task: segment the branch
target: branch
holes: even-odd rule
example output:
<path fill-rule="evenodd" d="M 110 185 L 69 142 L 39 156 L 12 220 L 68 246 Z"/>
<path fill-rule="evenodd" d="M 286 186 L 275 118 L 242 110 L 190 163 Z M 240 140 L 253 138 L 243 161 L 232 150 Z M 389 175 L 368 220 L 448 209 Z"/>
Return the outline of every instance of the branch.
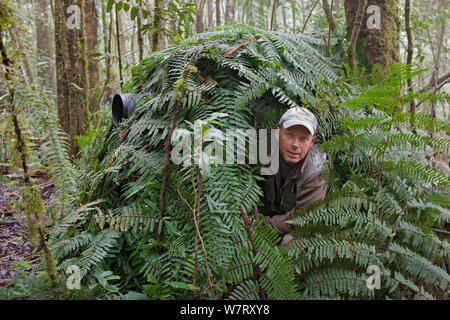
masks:
<path fill-rule="evenodd" d="M 329 25 L 329 30 L 334 31 L 335 29 L 335 24 L 333 20 L 332 14 L 333 2 L 335 0 L 332 0 L 331 7 L 331 11 L 328 4 L 328 0 L 322 0 L 322 3 L 325 14 Z"/>
<path fill-rule="evenodd" d="M 406 0 L 405 3 L 405 28 L 407 35 L 407 57 L 406 64 L 410 66 L 410 68 L 412 64 L 413 50 L 412 35 L 410 25 L 410 0 Z M 411 77 L 408 77 L 407 81 L 408 89 L 408 93 L 412 91 L 412 81 Z M 415 114 L 415 106 L 414 101 L 410 101 L 410 112 L 412 115 Z"/>
<path fill-rule="evenodd" d="M 246 44 L 254 38 L 255 39 L 261 38 L 260 37 L 260 35 L 257 35 L 252 38 L 248 38 L 244 40 L 238 45 L 234 48 L 230 50 L 225 53 L 225 57 L 228 57 L 233 55 L 238 51 Z"/>
<path fill-rule="evenodd" d="M 319 0 L 317 0 L 310 12 L 302 28 L 302 29 L 301 33 L 303 34 L 305 29 L 310 17 L 311 17 L 312 13 L 319 2 Z"/>
<path fill-rule="evenodd" d="M 199 188 L 200 189 L 196 190 L 194 178 L 193 174 L 193 170 L 191 170 L 191 180 L 193 187 L 195 195 L 195 201 L 193 214 L 196 231 L 195 246 L 195 263 L 194 276 L 193 282 L 195 286 L 197 263 L 197 236 L 201 242 L 202 250 L 203 250 L 206 269 L 210 292 L 212 297 L 214 298 L 213 284 L 211 281 L 210 273 L 205 245 L 202 237 L 200 233 L 199 223 L 201 218 L 199 217 L 200 213 L 201 202 L 200 202 L 202 190 L 203 181 L 200 171 L 199 174 Z"/>
<path fill-rule="evenodd" d="M 450 232 L 448 231 L 439 229 L 433 228 L 433 231 L 444 234 L 450 235 Z"/>
<path fill-rule="evenodd" d="M 439 78 L 437 82 L 438 84 L 437 90 L 439 90 L 444 85 L 449 82 L 450 82 L 450 72 L 449 72 L 443 76 Z M 424 92 L 430 89 L 434 88 L 434 84 L 429 84 L 421 90 L 420 91 L 420 92 Z M 433 74 L 435 70 L 436 69 L 433 69 Z"/>
<path fill-rule="evenodd" d="M 185 94 L 186 88 L 186 80 L 190 72 L 196 72 L 196 68 L 188 63 L 186 63 L 181 76 L 176 85 L 174 94 L 173 99 L 176 99 L 174 110 L 169 123 L 167 136 L 165 140 L 163 164 L 162 175 L 162 187 L 160 191 L 159 204 L 160 202 L 160 215 L 161 219 L 164 215 L 166 206 L 166 191 L 168 176 L 168 167 L 170 155 L 171 144 L 171 140 L 175 127 L 176 122 L 179 114 L 183 105 L 183 98 Z M 160 222 L 157 223 L 156 230 L 156 239 L 159 243 L 161 239 L 159 232 L 159 226 Z"/>
<path fill-rule="evenodd" d="M 274 24 L 276 17 L 276 11 L 278 4 L 279 0 L 274 0 L 272 11 L 271 18 L 270 28 L 269 30 L 273 31 Z"/>
<path fill-rule="evenodd" d="M 445 84 L 450 83 L 450 73 L 449 73 L 437 81 L 441 83 L 437 83 L 435 87 L 433 89 L 433 86 L 426 86 L 428 87 L 420 91 L 421 93 L 426 91 L 429 90 L 434 92 L 435 93 L 441 89 Z M 415 105 L 414 109 L 416 109 L 427 99 L 423 99 L 423 100 L 419 102 Z M 443 81 L 438 81 L 441 80 Z"/>
<path fill-rule="evenodd" d="M 250 218 L 245 214 L 243 210 L 239 207 L 239 208 L 241 212 L 241 216 L 243 220 L 248 237 L 248 239 L 250 242 L 254 256 L 256 256 L 259 252 L 253 240 L 252 233 L 251 234 L 252 223 Z M 264 276 L 259 266 L 259 265 L 254 264 L 253 269 L 254 275 L 258 280 Z M 259 288 L 259 296 L 261 300 L 266 300 L 267 298 L 266 292 L 265 292 L 263 288 Z"/>
<path fill-rule="evenodd" d="M 367 4 L 367 0 L 359 0 L 358 10 L 357 11 L 354 24 L 353 25 L 352 31 L 349 43 L 348 54 L 348 60 L 350 68 L 353 72 L 355 64 L 356 49 L 356 45 L 358 37 L 359 32 L 361 28 L 362 23 L 364 16 L 365 9 Z"/>

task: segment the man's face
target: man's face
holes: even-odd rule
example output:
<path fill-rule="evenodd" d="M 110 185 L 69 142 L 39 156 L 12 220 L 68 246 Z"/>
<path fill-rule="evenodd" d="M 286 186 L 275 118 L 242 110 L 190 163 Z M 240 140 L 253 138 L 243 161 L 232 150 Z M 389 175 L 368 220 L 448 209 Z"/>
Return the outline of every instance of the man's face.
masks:
<path fill-rule="evenodd" d="M 301 125 L 295 125 L 288 128 L 279 127 L 279 146 L 280 154 L 285 162 L 290 165 L 296 164 L 304 158 L 308 152 L 312 147 L 317 136 L 312 136 L 309 130 L 305 127 Z"/>

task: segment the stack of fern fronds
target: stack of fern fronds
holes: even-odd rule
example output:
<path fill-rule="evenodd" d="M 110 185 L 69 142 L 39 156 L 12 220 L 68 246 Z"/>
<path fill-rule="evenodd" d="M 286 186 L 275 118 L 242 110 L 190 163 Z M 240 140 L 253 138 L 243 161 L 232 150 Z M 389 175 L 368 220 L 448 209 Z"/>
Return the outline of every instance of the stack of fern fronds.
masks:
<path fill-rule="evenodd" d="M 434 231 L 445 229 L 448 222 L 448 178 L 434 166 L 437 156 L 448 153 L 448 125 L 425 116 L 402 113 L 402 107 L 413 98 L 448 102 L 447 95 L 409 96 L 402 92 L 409 71 L 397 65 L 390 74 L 371 79 L 375 85 L 350 99 L 351 88 L 345 78 L 339 82 L 333 66 L 312 47 L 315 41 L 307 36 L 275 33 L 238 25 L 193 37 L 152 55 L 133 70 L 133 78 L 127 87 L 128 92 L 136 95 L 136 111 L 116 128 L 110 119 L 105 119 L 104 128 L 90 151 L 91 159 L 78 180 L 78 209 L 67 212 L 54 227 L 51 239 L 61 272 L 71 265 L 79 266 L 82 277 L 82 285 L 101 288 L 107 295 L 124 298 L 175 299 L 191 298 L 206 299 L 389 298 L 446 298 L 449 276 L 442 267 L 448 266 L 449 253 L 448 242 Z M 308 106 L 319 118 L 318 142 L 327 153 L 331 170 L 328 175 L 330 190 L 327 198 L 297 212 L 291 223 L 297 226 L 291 248 L 278 246 L 280 238 L 273 229 L 264 225 L 256 213 L 262 194 L 258 166 L 244 164 L 176 165 L 167 159 L 173 127 L 191 130 L 200 123 L 202 135 L 213 127 L 224 132 L 230 129 L 272 128 L 286 108 L 300 105 Z M 381 273 L 381 289 L 368 289 L 368 266 L 378 267 Z"/>
<path fill-rule="evenodd" d="M 283 112 L 289 107 L 308 104 L 315 112 L 316 94 L 320 89 L 325 78 L 329 83 L 337 79 L 334 67 L 311 46 L 315 40 L 306 36 L 275 33 L 238 25 L 193 37 L 154 54 L 133 69 L 133 80 L 127 85 L 127 91 L 136 95 L 136 111 L 116 129 L 110 119 L 105 120 L 105 128 L 90 151 L 93 158 L 79 181 L 79 208 L 68 213 L 55 225 L 52 241 L 60 272 L 73 264 L 80 268 L 83 284 L 105 283 L 105 272 L 114 278 L 111 293 L 138 292 L 154 299 L 204 298 L 257 299 L 296 299 L 299 295 L 295 285 L 293 268 L 285 248 L 277 246 L 280 238 L 254 214 L 263 192 L 258 185 L 257 167 L 244 164 L 213 165 L 206 171 L 194 163 L 190 166 L 176 165 L 165 157 L 171 127 L 191 129 L 193 123 L 201 123 L 203 129 L 214 127 L 225 132 L 229 129 L 269 128 L 274 126 Z"/>

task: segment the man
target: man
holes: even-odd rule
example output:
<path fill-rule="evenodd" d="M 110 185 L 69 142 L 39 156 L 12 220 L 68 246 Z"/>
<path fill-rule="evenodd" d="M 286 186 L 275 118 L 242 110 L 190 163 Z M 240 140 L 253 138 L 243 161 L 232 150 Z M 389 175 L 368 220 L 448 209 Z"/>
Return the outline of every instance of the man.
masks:
<path fill-rule="evenodd" d="M 321 177 L 321 170 L 325 161 L 325 154 L 319 151 L 314 144 L 316 139 L 315 132 L 317 128 L 317 119 L 310 111 L 304 108 L 291 108 L 283 114 L 279 122 L 278 132 L 279 152 L 279 169 L 277 173 L 264 181 L 264 206 L 262 210 L 265 222 L 273 227 L 279 234 L 284 236 L 281 245 L 287 245 L 293 237 L 289 233 L 293 226 L 284 222 L 290 219 L 291 214 L 295 209 L 315 200 L 325 197 L 326 193 L 326 183 Z"/>

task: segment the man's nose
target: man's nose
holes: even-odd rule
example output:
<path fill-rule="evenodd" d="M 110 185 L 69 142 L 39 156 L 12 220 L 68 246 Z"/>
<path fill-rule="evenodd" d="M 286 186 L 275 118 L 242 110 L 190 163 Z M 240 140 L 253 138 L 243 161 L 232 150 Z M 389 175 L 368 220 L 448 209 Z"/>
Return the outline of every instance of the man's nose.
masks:
<path fill-rule="evenodd" d="M 296 149 L 300 148 L 300 142 L 298 140 L 294 140 L 291 145 L 291 147 Z"/>

